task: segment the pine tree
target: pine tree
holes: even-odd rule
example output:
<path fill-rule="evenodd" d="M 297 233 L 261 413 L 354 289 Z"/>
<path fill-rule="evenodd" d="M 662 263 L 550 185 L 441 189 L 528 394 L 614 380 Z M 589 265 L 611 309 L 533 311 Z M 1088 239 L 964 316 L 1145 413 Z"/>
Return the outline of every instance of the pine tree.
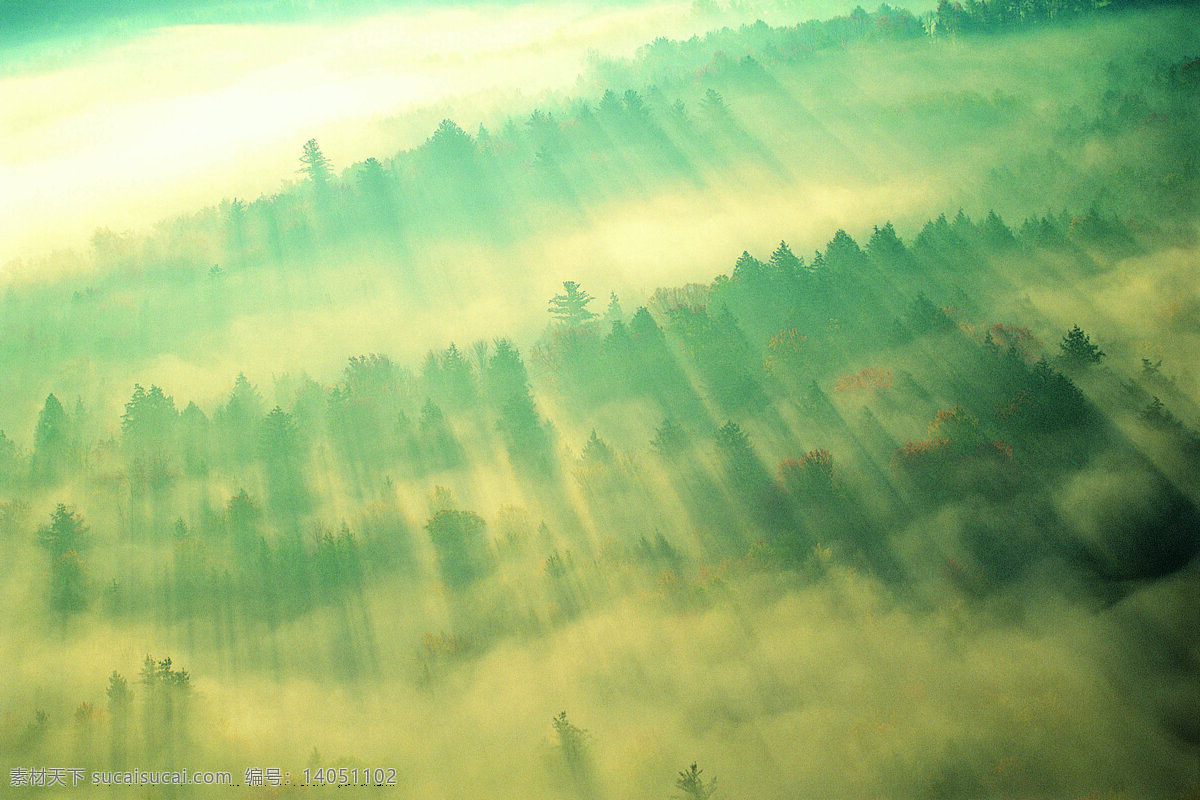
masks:
<path fill-rule="evenodd" d="M 70 420 L 60 401 L 51 393 L 47 397 L 38 419 L 34 434 L 34 448 L 32 458 L 32 477 L 36 482 L 51 483 L 61 478 L 65 471 L 70 454 L 71 442 Z"/>
<path fill-rule="evenodd" d="M 706 783 L 701 776 L 703 770 L 698 768 L 697 764 L 693 763 L 688 769 L 680 772 L 676 780 L 676 786 L 683 793 L 682 798 L 686 800 L 708 800 L 716 793 L 716 782 L 715 778 Z"/>
<path fill-rule="evenodd" d="M 669 459 L 682 453 L 689 446 L 689 438 L 687 432 L 675 421 L 669 417 L 664 419 L 662 424 L 656 430 L 655 436 L 651 442 L 651 446 L 661 457 Z"/>
<path fill-rule="evenodd" d="M 803 259 L 795 256 L 786 241 L 782 241 L 770 257 L 769 262 L 776 275 L 783 278 L 795 278 L 803 271 L 804 267 Z"/>
<path fill-rule="evenodd" d="M 567 281 L 562 284 L 566 292 L 557 295 L 550 301 L 548 310 L 555 319 L 563 323 L 568 327 L 577 327 L 595 318 L 595 314 L 585 307 L 595 299 L 575 281 Z"/>
<path fill-rule="evenodd" d="M 60 502 L 52 514 L 50 525 L 39 528 L 37 536 L 38 542 L 56 558 L 72 551 L 78 552 L 85 543 L 87 529 L 81 517 L 70 508 Z"/>
<path fill-rule="evenodd" d="M 613 460 L 613 453 L 607 444 L 599 437 L 594 428 L 581 453 L 581 460 L 586 464 L 610 464 Z"/>
<path fill-rule="evenodd" d="M 315 139 L 309 139 L 304 145 L 300 159 L 302 166 L 299 171 L 307 175 L 314 186 L 323 188 L 333 179 L 331 161 L 323 154 L 318 143 Z"/>
<path fill-rule="evenodd" d="M 1060 354 L 1059 358 L 1068 368 L 1085 368 L 1100 362 L 1106 354 L 1095 344 L 1091 342 L 1089 336 L 1076 324 L 1064 337 L 1060 345 Z"/>

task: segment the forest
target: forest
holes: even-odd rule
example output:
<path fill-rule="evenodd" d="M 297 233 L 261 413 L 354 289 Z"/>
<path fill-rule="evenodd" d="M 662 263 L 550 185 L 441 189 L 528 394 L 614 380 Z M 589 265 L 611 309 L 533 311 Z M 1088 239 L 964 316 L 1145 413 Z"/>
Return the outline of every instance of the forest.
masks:
<path fill-rule="evenodd" d="M 540 19 L 544 36 L 476 56 L 450 45 L 419 67 L 446 76 L 479 57 L 526 75 L 528 50 L 573 66 L 579 37 L 595 46 L 557 85 L 520 91 L 471 76 L 402 110 L 384 103 L 286 135 L 252 176 L 231 177 L 197 150 L 204 178 L 155 176 L 150 152 L 89 209 L 32 195 L 41 176 L 84 194 L 111 174 L 72 152 L 73 126 L 98 121 L 120 132 L 137 109 L 206 92 L 200 78 L 156 84 L 153 98 L 97 99 L 75 111 L 30 91 L 162 56 L 142 38 L 222 31 L 265 43 L 304 28 L 306 47 L 337 30 L 447 22 L 441 11 L 368 0 L 329 5 L 204 3 L 0 15 L 0 103 L 19 111 L 0 126 L 14 146 L 2 168 L 13 179 L 0 280 L 0 774 L 5 797 L 203 797 L 888 798 L 1195 798 L 1200 792 L 1200 72 L 1200 13 L 1187 3 L 983 0 L 868 10 L 790 0 L 673 7 L 675 33 L 624 45 L 667 12 L 650 1 L 585 13 L 563 3 L 461 4 L 459 27 L 499 38 L 513 19 Z M 369 46 L 330 71 L 351 87 L 359 69 L 391 74 Z M 73 214 L 114 216 L 80 237 Z M 268 65 L 266 71 L 303 69 L 283 51 Z M 212 147 L 252 148 L 250 131 Z"/>

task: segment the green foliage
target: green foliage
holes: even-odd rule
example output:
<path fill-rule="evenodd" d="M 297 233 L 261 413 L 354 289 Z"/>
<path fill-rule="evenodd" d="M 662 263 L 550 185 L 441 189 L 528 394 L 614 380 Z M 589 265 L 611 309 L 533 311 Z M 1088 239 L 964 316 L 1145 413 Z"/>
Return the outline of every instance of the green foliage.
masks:
<path fill-rule="evenodd" d="M 655 435 L 651 442 L 651 446 L 655 452 L 665 459 L 670 459 L 680 455 L 689 448 L 690 438 L 685 429 L 677 422 L 668 416 L 656 430 Z"/>
<path fill-rule="evenodd" d="M 716 782 L 715 778 L 705 782 L 701 775 L 703 770 L 698 768 L 697 764 L 693 763 L 688 769 L 680 772 L 675 782 L 676 787 L 683 793 L 679 796 L 686 800 L 708 800 L 716 794 Z"/>
<path fill-rule="evenodd" d="M 132 703 L 132 697 L 126 680 L 121 674 L 114 670 L 109 679 L 106 691 L 109 713 L 115 715 L 124 713 Z"/>
<path fill-rule="evenodd" d="M 781 240 L 779 246 L 773 251 L 769 261 L 769 265 L 777 276 L 784 280 L 794 280 L 800 277 L 805 268 L 804 260 L 794 254 L 786 242 Z"/>
<path fill-rule="evenodd" d="M 1079 370 L 1084 369 L 1100 362 L 1106 354 L 1095 344 L 1091 342 L 1089 336 L 1076 324 L 1068 332 L 1060 343 L 1059 361 L 1068 369 Z"/>
<path fill-rule="evenodd" d="M 945 333 L 955 329 L 955 323 L 943 309 L 935 305 L 923 292 L 919 292 L 909 309 L 907 319 L 909 327 L 914 334 L 920 335 L 934 333 Z"/>
<path fill-rule="evenodd" d="M 70 552 L 80 552 L 87 544 L 88 530 L 80 516 L 69 507 L 60 503 L 52 514 L 50 524 L 39 528 L 37 535 L 38 543 L 49 552 L 53 558 L 58 558 Z"/>
<path fill-rule="evenodd" d="M 1082 381 L 1097 405 L 1065 373 L 1099 363 L 1104 354 L 1077 326 L 1063 339 L 1060 358 L 1032 363 L 1046 319 L 1022 300 L 1116 268 L 1132 246 L 1189 243 L 1190 218 L 1137 198 L 1189 194 L 1192 96 L 1182 65 L 1149 85 L 1106 93 L 1100 113 L 1022 95 L 1032 84 L 998 72 L 995 96 L 917 80 L 863 42 L 926 35 L 913 15 L 886 6 L 800 26 L 736 25 L 682 42 L 659 39 L 626 65 L 592 60 L 627 79 L 579 83 L 613 88 L 536 111 L 473 137 L 446 119 L 421 148 L 355 164 L 340 183 L 314 139 L 302 153 L 303 184 L 251 202 L 234 199 L 139 236 L 100 231 L 92 239 L 94 269 L 5 286 L 0 315 L 9 385 L 86 397 L 69 414 L 52 393 L 40 411 L 29 461 L 0 433 L 0 538 L 17 555 L 29 540 L 28 510 L 58 496 L 86 502 L 95 534 L 64 504 L 35 535 L 48 555 L 28 592 L 18 569 L 3 577 L 5 596 L 39 598 L 72 637 L 86 607 L 106 631 L 145 632 L 179 642 L 230 677 L 252 668 L 266 681 L 345 693 L 405 677 L 392 640 L 428 630 L 418 678 L 437 706 L 506 658 L 464 664 L 500 640 L 513 649 L 556 635 L 629 634 L 606 623 L 651 611 L 651 624 L 690 625 L 699 597 L 717 613 L 700 620 L 725 660 L 723 612 L 749 621 L 759 599 L 792 614 L 795 590 L 818 602 L 830 576 L 837 606 L 904 610 L 909 567 L 969 614 L 956 593 L 983 596 L 1050 552 L 1056 577 L 1077 567 L 1072 593 L 1097 589 L 1107 604 L 1138 578 L 1162 576 L 1192 558 L 1195 511 L 1189 498 L 1151 490 L 1116 558 L 1076 538 L 1059 496 L 1099 465 L 1162 463 L 1184 476 L 1195 458 L 1190 399 L 1148 360 L 1139 379 L 1121 384 L 1117 364 Z M 880 166 L 934 164 L 930 192 L 953 181 L 1009 213 L 1061 197 L 1104 198 L 1103 210 L 1031 216 L 1015 231 L 994 211 L 939 215 L 907 241 L 886 221 L 863 246 L 840 228 L 808 264 L 783 240 L 765 260 L 744 250 L 713 283 L 661 289 L 627 319 L 614 291 L 600 323 L 591 296 L 572 280 L 547 304 L 553 323 L 527 363 L 511 340 L 434 348 L 413 373 L 380 353 L 350 358 L 340 376 L 331 365 L 385 327 L 407 343 L 442 334 L 408 326 L 457 323 L 438 289 L 462 287 L 453 259 L 532 251 L 537 237 L 592 222 L 596 211 L 672 211 L 660 192 L 726 192 L 734 214 L 816 186 L 865 186 Z M 262 365 L 242 348 L 248 320 L 260 336 L 307 345 L 333 319 L 349 328 L 310 354 L 318 380 L 281 376 L 260 391 L 242 374 L 224 399 L 204 408 L 136 384 L 118 421 L 108 388 L 157 365 L 185 364 L 189 385 L 201 385 L 214 340 L 264 374 L 296 365 Z M 173 765 L 220 748 L 186 750 L 188 673 L 148 656 L 136 692 L 146 739 L 136 763 Z M 107 681 L 108 718 L 70 697 L 53 707 L 79 710 L 77 763 L 92 765 L 86 739 L 94 725 L 111 724 L 113 763 L 122 763 L 133 692 L 115 670 Z M 420 533 L 408 523 L 433 483 L 453 485 L 486 503 L 521 503 L 494 526 L 504 545 L 497 560 L 482 515 L 459 509 L 449 489 L 434 488 L 425 528 L 443 585 L 430 593 Z M 588 732 L 556 715 L 551 760 L 581 798 L 621 793 L 592 785 Z M 927 17 L 933 36 L 1016 27 L 1012 2 L 948 3 Z M 41 715 L 30 731 L 27 763 L 51 763 L 71 743 Z M 572 450 L 554 429 L 591 432 L 572 473 L 625 479 L 574 486 L 554 469 Z M 886 64 L 879 91 L 848 93 L 837 73 L 850 62 Z M 678 797 L 711 800 L 717 788 L 694 763 L 674 781 Z M 1 412 L 27 432 L 40 396 L 12 396 Z M 1026 758 L 1019 752 L 988 774 L 1000 793 L 1031 790 L 1006 767 Z M 982 135 L 994 135 L 1006 162 L 981 182 Z M 931 58 L 948 72 L 980 57 L 934 43 Z M 670 255 L 668 244 L 638 239 L 629 263 Z M 1124 419 L 1141 410 L 1133 447 L 1102 414 Z M 1158 146 L 1175 155 L 1170 174 L 1141 158 Z M 810 149 L 833 163 L 826 175 L 789 152 Z M 922 431 L 934 409 L 951 403 L 928 425 L 928 440 L 897 444 L 902 431 Z M 795 699 L 772 679 L 765 687 L 768 706 Z M 745 10 L 698 2 L 698 10 L 731 19 Z M 1075 48 L 1101 64 L 1105 36 Z M 715 588 L 726 580 L 742 589 L 725 609 Z M 463 668 L 439 686 L 424 680 L 449 663 Z M 446 274 L 428 284 L 426 260 L 446 258 Z M 1189 325 L 1183 303 L 1169 310 L 1171 330 Z M 651 447 L 661 461 L 639 462 L 655 418 Z M 93 577 L 112 601 L 90 604 Z M 859 173 L 837 175 L 839 149 Z M 499 259 L 489 285 L 511 284 Z M 847 229 L 864 232 L 869 220 L 846 216 Z M 1014 180 L 1021 192 L 995 192 L 1000 180 Z"/>
<path fill-rule="evenodd" d="M 125 405 L 125 412 L 121 419 L 121 429 L 126 445 L 138 451 L 142 451 L 157 447 L 169 447 L 172 443 L 171 439 L 178 414 L 172 398 L 165 395 L 159 387 L 152 385 L 148 392 L 139 384 L 135 384 L 134 392 L 130 400 Z"/>
<path fill-rule="evenodd" d="M 471 158 L 475 152 L 474 143 L 470 135 L 450 119 L 443 119 L 438 127 L 426 142 L 426 147 L 438 158 L 446 161 L 461 163 Z"/>
<path fill-rule="evenodd" d="M 248 380 L 244 374 L 239 373 L 226 403 L 218 409 L 214 416 L 214 423 L 218 429 L 225 447 L 226 457 L 243 464 L 252 461 L 258 451 L 260 427 L 264 416 L 263 402 L 258 391 Z"/>
<path fill-rule="evenodd" d="M 815 449 L 798 459 L 793 458 L 785 459 L 780 463 L 779 470 L 780 483 L 797 498 L 829 498 L 834 493 L 834 465 L 832 456 L 826 449 Z"/>
<path fill-rule="evenodd" d="M 184 692 L 190 691 L 190 677 L 186 670 L 174 669 L 171 657 L 156 661 L 152 656 L 147 654 L 139 674 L 139 682 L 150 691 L 154 691 L 159 687 L 175 689 Z"/>
<path fill-rule="evenodd" d="M 18 479 L 21 465 L 20 452 L 17 445 L 5 435 L 4 431 L 0 429 L 0 486 L 12 483 Z"/>
<path fill-rule="evenodd" d="M 70 421 L 64 408 L 54 394 L 48 395 L 39 415 L 34 433 L 34 447 L 31 466 L 33 482 L 41 484 L 52 484 L 64 477 L 72 462 L 72 433 Z"/>
<path fill-rule="evenodd" d="M 331 163 L 321 150 L 319 145 L 315 139 L 310 139 L 303 145 L 302 154 L 300 160 L 302 165 L 300 171 L 306 175 L 313 186 L 324 189 L 333 177 Z"/>
<path fill-rule="evenodd" d="M 597 434 L 594 428 L 581 453 L 581 460 L 584 464 L 603 465 L 610 464 L 615 460 L 611 449 Z"/>
<path fill-rule="evenodd" d="M 52 557 L 50 582 L 50 608 L 62 614 L 71 614 L 84 610 L 88 604 L 87 574 L 83 560 L 79 554 L 72 549 Z"/>
<path fill-rule="evenodd" d="M 588 732 L 576 726 L 568 720 L 566 711 L 561 711 L 552 721 L 553 727 L 558 740 L 558 744 L 563 757 L 573 776 L 582 777 L 588 766 L 588 757 L 587 746 Z"/>
<path fill-rule="evenodd" d="M 466 587 L 490 571 L 491 561 L 484 533 L 486 526 L 485 520 L 474 512 L 449 509 L 443 509 L 436 512 L 427 522 L 425 526 L 436 551 L 443 578 L 452 587 Z"/>
<path fill-rule="evenodd" d="M 305 443 L 292 416 L 276 405 L 263 419 L 259 436 L 259 455 L 263 462 L 267 480 L 268 495 L 272 506 L 278 511 L 290 514 L 298 513 L 307 507 L 308 499 L 303 476 L 306 456 Z"/>
<path fill-rule="evenodd" d="M 892 223 L 888 221 L 882 228 L 875 226 L 872 235 L 868 241 L 866 252 L 872 258 L 886 265 L 893 266 L 907 266 L 908 251 L 897 234 Z"/>
<path fill-rule="evenodd" d="M 570 328 L 578 327 L 595 318 L 595 314 L 585 307 L 595 299 L 574 281 L 564 281 L 564 293 L 555 295 L 549 303 L 549 312 L 557 321 Z"/>

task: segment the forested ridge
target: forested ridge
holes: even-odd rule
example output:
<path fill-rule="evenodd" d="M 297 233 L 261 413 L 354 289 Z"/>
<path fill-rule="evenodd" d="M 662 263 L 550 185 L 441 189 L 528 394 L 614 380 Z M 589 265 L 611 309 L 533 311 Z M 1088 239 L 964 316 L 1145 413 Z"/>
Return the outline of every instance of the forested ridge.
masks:
<path fill-rule="evenodd" d="M 952 591 L 981 602 L 1050 561 L 1067 570 L 1085 603 L 1113 603 L 1133 586 L 1173 574 L 1197 550 L 1196 469 L 1200 454 L 1194 402 L 1149 358 L 1135 370 L 1106 361 L 1101 331 L 1068 330 L 1046 342 L 1020 319 L 994 317 L 985 301 L 999 264 L 1091 274 L 1151 245 L 1120 221 L 1093 214 L 1033 217 L 1014 230 L 993 213 L 977 224 L 961 213 L 931 221 L 907 244 L 885 223 L 862 248 L 842 230 L 808 260 L 781 243 L 766 261 L 746 253 L 711 283 L 658 290 L 649 304 L 626 314 L 614 294 L 605 305 L 570 280 L 548 305 L 553 322 L 526 358 L 504 337 L 431 352 L 421 365 L 404 366 L 379 353 L 351 357 L 336 384 L 287 375 L 260 389 L 240 374 L 222 403 L 205 410 L 155 385 L 134 387 L 117 426 L 50 394 L 40 411 L 30 453 L 3 438 L 3 539 L 37 561 L 48 612 L 69 630 L 97 616 L 181 628 L 192 647 L 233 647 L 233 657 L 266 666 L 259 636 L 321 609 L 343 609 L 339 637 L 363 637 L 356 647 L 317 661 L 272 658 L 344 678 L 402 671 L 423 685 L 508 638 L 535 638 L 635 590 L 654 605 L 687 610 L 722 602 L 732 583 L 765 570 L 804 584 L 843 568 L 874 576 L 898 602 L 923 606 L 894 537 L 929 516 L 972 509 L 928 554 Z M 411 646 L 410 662 L 384 666 L 370 649 L 371 625 L 353 610 L 373 584 L 395 580 L 413 588 L 441 585 L 463 596 Z M 1098 467 L 1137 487 L 1082 512 L 1077 505 Z M 37 751 L 32 727 L 10 743 Z"/>

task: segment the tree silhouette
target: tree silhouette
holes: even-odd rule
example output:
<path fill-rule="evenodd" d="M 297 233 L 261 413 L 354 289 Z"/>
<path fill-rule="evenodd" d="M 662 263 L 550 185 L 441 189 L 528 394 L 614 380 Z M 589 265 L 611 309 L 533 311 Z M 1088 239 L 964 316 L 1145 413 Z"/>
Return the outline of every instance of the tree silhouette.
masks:
<path fill-rule="evenodd" d="M 318 143 L 315 139 L 310 139 L 304 144 L 300 160 L 302 165 L 299 171 L 307 175 L 314 186 L 322 188 L 328 185 L 333 176 L 330 160 L 323 154 Z"/>
<path fill-rule="evenodd" d="M 656 430 L 655 435 L 651 442 L 651 447 L 662 457 L 668 459 L 675 457 L 685 451 L 689 445 L 689 437 L 685 429 L 677 422 L 668 416 Z"/>
<path fill-rule="evenodd" d="M 61 478 L 67 464 L 70 453 L 70 421 L 64 408 L 54 394 L 49 394 L 39 415 L 34 434 L 34 446 L 31 468 L 32 476 L 35 482 L 44 483 L 51 483 Z"/>
<path fill-rule="evenodd" d="M 688 769 L 680 772 L 675 783 L 676 787 L 681 790 L 683 800 L 708 800 L 716 793 L 716 782 L 715 778 L 706 783 L 701 776 L 703 770 L 698 768 L 697 764 L 693 763 Z"/>
<path fill-rule="evenodd" d="M 449 509 L 442 509 L 427 521 L 426 528 L 436 551 L 443 576 L 448 585 L 459 587 L 466 586 L 484 574 L 489 565 L 486 539 L 484 533 L 486 525 L 484 519 L 474 512 Z"/>
<path fill-rule="evenodd" d="M 1100 362 L 1106 354 L 1095 344 L 1091 342 L 1089 336 L 1076 324 L 1064 337 L 1060 345 L 1060 351 L 1059 359 L 1066 366 L 1072 368 L 1085 368 Z"/>
<path fill-rule="evenodd" d="M 612 462 L 614 458 L 611 448 L 599 437 L 593 428 L 590 437 L 586 443 L 581 453 L 581 460 L 586 464 L 608 464 Z"/>
<path fill-rule="evenodd" d="M 119 767 L 125 763 L 129 722 L 129 714 L 133 699 L 126 680 L 118 671 L 113 671 L 109 678 L 108 686 L 106 690 L 108 712 L 111 723 L 110 758 L 114 766 Z"/>
<path fill-rule="evenodd" d="M 38 529 L 37 540 L 53 557 L 58 557 L 72 551 L 79 551 L 85 544 L 87 529 L 81 517 L 70 508 L 60 502 L 51 516 L 51 523 Z"/>
<path fill-rule="evenodd" d="M 59 503 L 52 515 L 50 525 L 39 528 L 37 535 L 38 543 L 50 553 L 50 605 L 56 611 L 67 614 L 83 610 L 87 606 L 86 585 L 86 570 L 79 552 L 85 545 L 87 529 L 81 518 L 65 505 Z"/>
<path fill-rule="evenodd" d="M 785 241 L 781 241 L 779 245 L 771 256 L 769 262 L 777 277 L 786 278 L 797 278 L 804 269 L 804 262 L 802 258 L 795 256 Z"/>
<path fill-rule="evenodd" d="M 591 769 L 587 751 L 588 732 L 576 726 L 568 720 L 566 711 L 562 711 L 553 718 L 553 725 L 564 760 L 572 777 L 582 789 L 586 789 L 590 782 Z M 557 552 L 553 558 L 557 559 Z"/>
<path fill-rule="evenodd" d="M 563 285 L 565 292 L 554 296 L 549 304 L 549 311 L 554 318 L 569 327 L 577 327 L 597 316 L 586 307 L 594 298 L 574 281 L 565 281 Z"/>

